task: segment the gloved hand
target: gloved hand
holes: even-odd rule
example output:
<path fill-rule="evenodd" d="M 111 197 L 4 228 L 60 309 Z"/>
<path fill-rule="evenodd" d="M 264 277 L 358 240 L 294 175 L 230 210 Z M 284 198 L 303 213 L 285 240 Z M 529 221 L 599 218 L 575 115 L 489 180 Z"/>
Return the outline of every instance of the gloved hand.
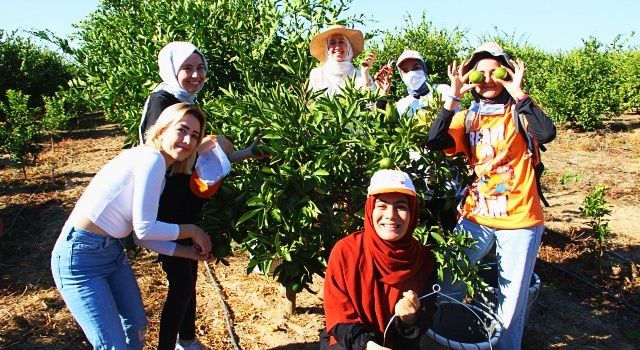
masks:
<path fill-rule="evenodd" d="M 267 155 L 260 151 L 258 147 L 261 139 L 261 135 L 258 135 L 253 141 L 247 148 L 233 152 L 229 157 L 230 162 L 235 162 L 239 161 L 253 157 L 253 158 L 260 159 L 264 158 Z"/>

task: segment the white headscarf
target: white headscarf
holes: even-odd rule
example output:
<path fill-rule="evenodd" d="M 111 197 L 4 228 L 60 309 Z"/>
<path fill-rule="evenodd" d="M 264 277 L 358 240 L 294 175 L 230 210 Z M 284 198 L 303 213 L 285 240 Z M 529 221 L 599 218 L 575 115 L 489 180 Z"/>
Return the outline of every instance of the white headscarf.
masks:
<path fill-rule="evenodd" d="M 175 41 L 168 44 L 161 49 L 158 55 L 159 74 L 163 82 L 156 87 L 153 92 L 164 90 L 170 93 L 182 102 L 191 103 L 195 103 L 195 96 L 197 92 L 191 93 L 182 88 L 177 79 L 177 75 L 180 68 L 187 58 L 194 52 L 200 55 L 203 61 L 206 71 L 208 71 L 208 64 L 202 52 L 194 45 L 188 42 Z"/>
<path fill-rule="evenodd" d="M 352 62 L 353 52 L 350 42 L 344 35 L 340 35 L 345 41 L 347 48 L 347 55 L 343 61 L 337 61 L 329 54 L 329 43 L 328 45 L 329 38 L 325 44 L 326 60 L 323 66 L 325 74 L 324 75 L 325 84 L 327 88 L 327 93 L 330 97 L 336 92 L 340 90 L 340 87 L 346 79 L 351 78 L 355 73 L 355 68 Z"/>

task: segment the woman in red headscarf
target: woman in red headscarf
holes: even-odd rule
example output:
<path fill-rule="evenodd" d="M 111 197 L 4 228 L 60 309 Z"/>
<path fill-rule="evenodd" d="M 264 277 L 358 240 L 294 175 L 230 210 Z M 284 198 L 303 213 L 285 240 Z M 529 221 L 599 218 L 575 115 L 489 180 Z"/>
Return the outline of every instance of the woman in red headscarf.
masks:
<path fill-rule="evenodd" d="M 324 287 L 324 305 L 326 328 L 321 334 L 320 349 L 419 349 L 420 340 L 430 324 L 435 298 L 421 301 L 418 296 L 430 293 L 434 282 L 434 257 L 427 247 L 411 236 L 418 222 L 418 204 L 414 186 L 407 174 L 397 170 L 380 170 L 373 175 L 368 191 L 364 214 L 364 230 L 356 232 L 338 241 L 330 254 Z M 393 319 L 385 338 L 385 329 L 395 314 Z"/>

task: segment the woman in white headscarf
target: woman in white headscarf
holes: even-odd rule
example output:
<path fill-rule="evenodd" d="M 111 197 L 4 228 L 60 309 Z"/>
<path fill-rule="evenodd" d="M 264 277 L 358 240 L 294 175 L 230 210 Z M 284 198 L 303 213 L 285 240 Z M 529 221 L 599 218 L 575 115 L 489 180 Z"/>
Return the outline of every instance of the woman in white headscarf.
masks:
<path fill-rule="evenodd" d="M 258 156 L 255 150 L 258 143 L 258 138 L 248 147 L 241 150 L 233 151 L 233 145 L 221 135 L 210 135 L 204 139 L 197 148 L 197 159 L 194 167 L 187 169 L 184 174 L 166 174 L 163 188 L 157 208 L 160 220 L 176 224 L 194 224 L 199 222 L 204 204 L 216 193 L 223 179 L 231 171 L 231 163 Z M 140 246 L 158 252 L 160 261 L 167 277 L 169 287 L 161 316 L 157 349 L 201 350 L 206 348 L 196 337 L 196 284 L 199 256 L 192 257 L 176 254 L 176 251 L 192 247 L 194 242 L 188 239 L 171 242 L 150 241 L 135 241 Z M 162 111 L 175 104 L 182 103 L 195 104 L 195 96 L 203 87 L 208 69 L 207 61 L 201 51 L 189 42 L 171 42 L 162 48 L 158 55 L 159 74 L 163 81 L 152 92 L 146 102 L 140 126 L 140 138 L 143 142 L 146 138 L 146 130 L 152 129 Z"/>
<path fill-rule="evenodd" d="M 360 54 L 364 48 L 364 38 L 361 31 L 347 28 L 341 25 L 331 25 L 325 30 L 311 38 L 310 49 L 311 54 L 321 62 L 320 66 L 313 69 L 310 73 L 310 79 L 309 88 L 314 91 L 326 90 L 326 95 L 331 96 L 340 91 L 347 79 L 355 78 L 355 86 L 368 88 L 375 92 L 376 85 L 369 73 L 376 59 L 376 55 L 373 51 L 364 60 L 359 69 L 353 65 L 352 59 Z"/>
<path fill-rule="evenodd" d="M 196 95 L 202 88 L 208 71 L 208 65 L 204 55 L 196 46 L 188 42 L 175 41 L 168 44 L 161 49 L 158 55 L 159 75 L 163 81 L 153 91 L 146 101 L 141 122 L 139 128 L 140 143 L 144 143 L 144 133 L 153 126 L 161 112 L 169 106 L 181 102 L 194 104 Z"/>

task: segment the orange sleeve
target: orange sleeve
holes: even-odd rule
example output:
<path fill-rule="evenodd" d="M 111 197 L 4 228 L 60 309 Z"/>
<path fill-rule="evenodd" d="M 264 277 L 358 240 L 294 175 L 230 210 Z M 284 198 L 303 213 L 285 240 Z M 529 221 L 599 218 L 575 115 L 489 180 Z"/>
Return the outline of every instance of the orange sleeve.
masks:
<path fill-rule="evenodd" d="M 190 188 L 193 194 L 194 194 L 198 197 L 205 199 L 211 198 L 217 191 L 221 187 L 222 179 L 211 186 L 209 186 L 201 180 L 196 171 L 194 170 L 192 173 L 190 180 Z"/>

